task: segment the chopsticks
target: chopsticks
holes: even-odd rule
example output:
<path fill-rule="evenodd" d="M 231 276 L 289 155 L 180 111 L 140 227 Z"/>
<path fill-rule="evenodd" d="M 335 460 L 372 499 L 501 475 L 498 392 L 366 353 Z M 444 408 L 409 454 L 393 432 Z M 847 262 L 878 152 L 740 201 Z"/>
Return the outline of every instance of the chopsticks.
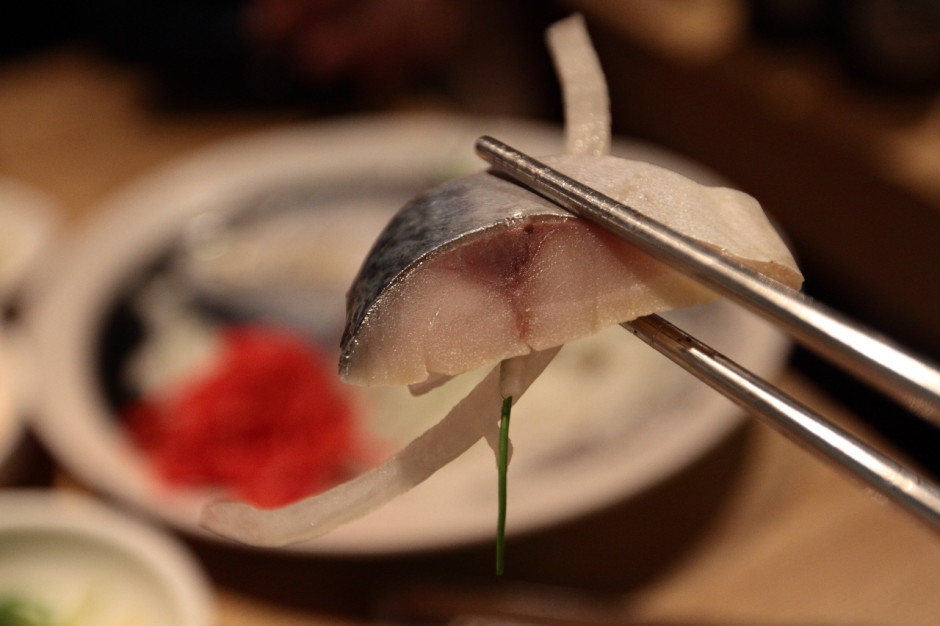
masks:
<path fill-rule="evenodd" d="M 710 347 L 697 340 L 659 316 L 650 315 L 622 324 L 625 328 L 756 417 L 821 457 L 835 463 L 936 529 L 940 531 L 940 489 L 912 471 L 867 445 L 777 388 Z"/>
<path fill-rule="evenodd" d="M 772 280 L 663 225 L 495 139 L 485 136 L 477 139 L 476 152 L 492 166 L 574 214 L 591 221 L 647 253 L 757 313 L 790 334 L 795 339 L 900 402 L 916 414 L 940 426 L 940 368 L 793 289 Z M 936 529 L 940 531 L 940 489 L 901 464 L 876 451 L 786 394 L 656 315 L 623 324 L 638 337 L 741 406 L 821 456 L 841 466 Z"/>
<path fill-rule="evenodd" d="M 743 265 L 721 256 L 711 249 L 570 178 L 524 154 L 490 137 L 480 137 L 475 148 L 480 156 L 496 167 L 574 214 L 594 222 L 644 251 L 768 319 L 805 345 L 898 400 L 912 411 L 940 425 L 940 369 L 909 353 L 889 340 L 861 327 L 799 292 L 770 279 Z"/>

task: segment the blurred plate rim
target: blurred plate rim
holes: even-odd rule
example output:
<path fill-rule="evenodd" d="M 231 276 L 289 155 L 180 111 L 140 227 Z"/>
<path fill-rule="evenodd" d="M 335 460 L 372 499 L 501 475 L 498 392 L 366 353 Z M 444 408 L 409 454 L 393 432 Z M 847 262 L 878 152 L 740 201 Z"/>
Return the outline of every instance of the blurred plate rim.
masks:
<path fill-rule="evenodd" d="M 181 158 L 125 186 L 100 205 L 91 218 L 74 236 L 45 283 L 36 285 L 37 298 L 27 323 L 39 347 L 45 385 L 35 423 L 41 439 L 80 480 L 186 532 L 225 541 L 198 527 L 196 522 L 205 494 L 176 492 L 156 484 L 117 428 L 113 428 L 89 362 L 94 356 L 98 326 L 119 285 L 163 250 L 188 220 L 202 212 L 230 210 L 248 195 L 292 179 L 329 180 L 346 173 L 380 171 L 390 176 L 411 176 L 416 170 L 440 169 L 443 161 L 459 171 L 480 170 L 486 165 L 473 154 L 473 143 L 480 134 L 489 134 L 536 155 L 561 151 L 562 129 L 530 121 L 507 118 L 479 118 L 441 114 L 359 117 L 287 127 L 229 140 Z M 636 495 L 680 470 L 717 445 L 740 423 L 743 415 L 715 393 L 670 439 L 658 442 L 660 454 L 625 460 L 616 467 L 599 468 L 602 479 L 562 498 L 539 495 L 528 508 L 518 492 L 510 503 L 510 534 L 526 532 L 567 521 Z M 495 520 L 486 512 L 455 528 L 399 528 L 383 534 L 374 527 L 384 509 L 396 506 L 395 502 L 322 538 L 280 549 L 301 554 L 391 554 L 452 547 L 491 539 Z M 747 340 L 738 342 L 743 354 L 732 354 L 757 372 L 773 372 L 781 365 L 789 343 L 778 333 L 736 309 L 730 309 Z M 663 150 L 642 144 L 620 143 L 613 152 L 670 167 L 704 183 L 720 185 L 723 181 L 705 168 Z M 444 480 L 445 469 L 402 498 L 404 506 L 418 499 L 428 483 Z M 61 425 L 79 419 L 92 428 L 63 430 Z"/>
<path fill-rule="evenodd" d="M 0 270 L 0 305 L 5 311 L 20 288 L 27 284 L 54 238 L 59 222 L 59 204 L 52 196 L 25 182 L 0 174 L 0 230 L 3 234 L 1 245 L 3 266 Z M 4 319 L 0 321 L 0 478 L 8 479 L 7 473 L 16 471 L 9 464 L 15 463 L 15 456 L 26 430 L 25 413 L 31 409 L 35 399 L 32 395 L 33 373 L 31 369 L 31 350 L 24 336 Z M 11 237 L 17 239 L 13 246 L 6 245 Z"/>

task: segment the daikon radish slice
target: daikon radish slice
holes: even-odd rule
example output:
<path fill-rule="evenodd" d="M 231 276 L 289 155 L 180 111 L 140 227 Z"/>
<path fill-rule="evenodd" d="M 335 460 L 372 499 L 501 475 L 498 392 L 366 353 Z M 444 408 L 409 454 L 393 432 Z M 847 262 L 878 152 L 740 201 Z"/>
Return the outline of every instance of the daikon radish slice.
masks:
<path fill-rule="evenodd" d="M 559 80 L 563 87 L 562 94 L 565 116 L 565 127 L 566 137 L 565 154 L 598 156 L 608 154 L 610 146 L 610 130 L 611 126 L 607 85 L 600 62 L 592 44 L 582 15 L 575 14 L 550 26 L 545 35 Z"/>
<path fill-rule="evenodd" d="M 501 384 L 509 384 L 520 396 L 545 368 L 559 350 L 555 348 L 542 352 L 531 353 L 514 371 L 511 382 L 502 382 L 499 366 L 495 368 L 441 420 L 383 464 L 326 492 L 277 509 L 259 509 L 241 502 L 223 501 L 211 503 L 204 509 L 201 522 L 204 527 L 221 535 L 252 545 L 273 547 L 313 539 L 366 514 L 411 489 L 464 452 L 484 436 L 495 441 L 496 426 L 503 400 Z"/>

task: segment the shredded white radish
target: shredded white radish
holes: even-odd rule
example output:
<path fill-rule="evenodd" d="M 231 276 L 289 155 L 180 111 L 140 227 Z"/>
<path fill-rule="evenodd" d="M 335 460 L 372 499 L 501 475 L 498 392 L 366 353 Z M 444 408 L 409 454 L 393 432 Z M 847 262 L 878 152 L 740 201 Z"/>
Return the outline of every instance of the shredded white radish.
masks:
<path fill-rule="evenodd" d="M 546 39 L 560 82 L 564 107 L 566 140 L 565 152 L 569 154 L 592 156 L 601 156 L 609 153 L 611 128 L 607 84 L 600 62 L 590 39 L 583 17 L 578 13 L 553 24 L 547 31 Z"/>
<path fill-rule="evenodd" d="M 366 514 L 413 488 L 460 455 L 495 427 L 503 400 L 500 390 L 500 367 L 497 366 L 437 424 L 429 429 L 382 465 L 328 491 L 278 509 L 259 509 L 245 503 L 226 501 L 211 503 L 204 510 L 201 522 L 204 527 L 221 535 L 252 545 L 273 547 L 313 539 Z M 560 348 L 554 348 L 520 357 L 526 362 L 520 369 L 516 390 L 520 396 L 547 366 Z"/>
<path fill-rule="evenodd" d="M 430 373 L 429 377 L 424 381 L 408 385 L 410 393 L 414 396 L 419 396 L 429 392 L 441 386 L 451 380 L 454 376 L 437 373 Z"/>
<path fill-rule="evenodd" d="M 517 397 L 523 393 L 528 384 L 532 363 L 528 359 L 524 357 L 515 357 L 502 361 L 500 365 L 500 392 L 503 398 L 512 397 Z"/>

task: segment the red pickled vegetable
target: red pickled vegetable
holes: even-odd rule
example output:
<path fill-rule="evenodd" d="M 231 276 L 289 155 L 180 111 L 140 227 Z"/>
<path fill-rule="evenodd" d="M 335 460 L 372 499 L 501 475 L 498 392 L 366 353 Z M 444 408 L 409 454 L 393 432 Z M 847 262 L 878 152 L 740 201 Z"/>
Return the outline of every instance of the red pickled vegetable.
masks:
<path fill-rule="evenodd" d="M 257 326 L 235 326 L 223 331 L 220 354 L 214 367 L 182 388 L 170 393 L 152 395 L 130 406 L 124 413 L 133 439 L 150 457 L 159 475 L 173 485 L 219 485 L 230 489 L 234 496 L 260 507 L 276 507 L 326 489 L 352 476 L 371 464 L 373 456 L 357 428 L 353 408 L 328 360 L 316 347 L 283 330 Z"/>

